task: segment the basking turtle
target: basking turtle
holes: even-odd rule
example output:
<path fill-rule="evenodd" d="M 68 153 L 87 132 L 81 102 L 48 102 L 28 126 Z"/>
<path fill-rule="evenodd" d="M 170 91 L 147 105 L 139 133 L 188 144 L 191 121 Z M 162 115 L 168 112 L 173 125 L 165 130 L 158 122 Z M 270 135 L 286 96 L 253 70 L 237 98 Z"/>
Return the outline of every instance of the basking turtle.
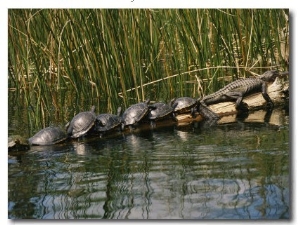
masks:
<path fill-rule="evenodd" d="M 150 119 L 152 125 L 153 125 L 153 121 L 159 120 L 171 116 L 169 117 L 173 116 L 173 108 L 168 104 L 166 104 L 162 102 L 158 102 L 151 105 L 154 108 L 150 110 L 148 114 L 148 119 Z"/>
<path fill-rule="evenodd" d="M 27 150 L 29 149 L 29 145 L 28 140 L 27 140 L 23 137 L 19 135 L 13 135 L 8 137 L 8 151 L 12 151 Z"/>
<path fill-rule="evenodd" d="M 129 126 L 130 129 L 140 121 L 147 115 L 149 111 L 149 107 L 152 108 L 154 108 L 148 105 L 150 101 L 151 100 L 146 100 L 145 102 L 141 102 L 136 104 L 131 105 L 130 107 L 125 110 L 122 116 L 122 130 L 123 130 L 125 126 Z"/>
<path fill-rule="evenodd" d="M 35 134 L 35 135 L 28 139 L 30 145 L 50 145 L 58 143 L 64 141 L 67 137 L 66 133 L 58 127 L 46 127 Z"/>
<path fill-rule="evenodd" d="M 175 116 L 178 114 L 181 114 L 190 112 L 193 118 L 194 117 L 196 116 L 195 113 L 197 112 L 206 119 L 211 120 L 218 120 L 220 117 L 215 113 L 211 110 L 201 103 L 199 99 L 195 99 L 190 97 L 179 97 L 181 98 L 173 99 L 171 102 L 171 104 L 173 108 Z"/>
<path fill-rule="evenodd" d="M 95 110 L 95 106 L 92 106 L 91 110 L 89 111 L 81 112 L 74 116 L 70 123 L 69 123 L 66 125 L 68 137 L 69 136 L 73 138 L 77 138 L 86 135 L 89 130 L 93 127 L 96 119 L 96 116 L 94 112 Z"/>
<path fill-rule="evenodd" d="M 171 105 L 174 111 L 174 113 L 175 115 L 184 113 L 191 112 L 191 114 L 194 118 L 196 112 L 198 111 L 199 101 L 193 98 L 189 97 L 181 97 L 171 100 Z"/>
<path fill-rule="evenodd" d="M 122 118 L 120 117 L 121 111 L 121 107 L 118 107 L 117 115 L 105 113 L 106 114 L 101 114 L 96 117 L 95 127 L 94 130 L 98 132 L 105 133 L 114 129 L 118 127 L 121 127 L 122 122 Z"/>

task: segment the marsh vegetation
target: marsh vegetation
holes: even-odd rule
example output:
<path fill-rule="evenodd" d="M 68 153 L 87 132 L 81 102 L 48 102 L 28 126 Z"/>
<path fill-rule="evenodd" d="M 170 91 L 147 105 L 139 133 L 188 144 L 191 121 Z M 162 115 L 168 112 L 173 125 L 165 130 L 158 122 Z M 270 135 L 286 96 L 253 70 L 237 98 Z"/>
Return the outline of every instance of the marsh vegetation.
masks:
<path fill-rule="evenodd" d="M 51 123 L 64 124 L 80 111 L 84 111 L 94 105 L 99 113 L 105 112 L 116 113 L 118 106 L 125 108 L 134 103 L 147 99 L 169 102 L 171 98 L 183 96 L 198 97 L 212 92 L 239 77 L 247 77 L 254 74 L 260 74 L 269 69 L 288 70 L 289 60 L 289 9 L 8 9 L 8 49 L 9 83 L 8 91 L 9 101 L 14 105 L 14 110 L 8 113 L 13 117 L 22 118 L 31 134 L 44 127 L 51 125 Z M 23 116 L 24 109 L 29 113 Z"/>

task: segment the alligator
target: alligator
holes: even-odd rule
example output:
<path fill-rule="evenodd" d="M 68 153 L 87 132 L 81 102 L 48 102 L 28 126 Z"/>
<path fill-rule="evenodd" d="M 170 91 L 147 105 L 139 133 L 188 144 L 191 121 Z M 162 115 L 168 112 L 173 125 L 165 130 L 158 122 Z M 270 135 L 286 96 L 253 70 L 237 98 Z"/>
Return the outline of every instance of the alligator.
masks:
<path fill-rule="evenodd" d="M 222 102 L 226 102 L 228 101 L 235 102 L 235 106 L 237 110 L 241 110 L 245 108 L 246 103 L 242 102 L 243 98 L 251 94 L 261 92 L 263 97 L 267 102 L 267 107 L 272 109 L 274 105 L 272 101 L 267 92 L 267 83 L 273 82 L 277 77 L 285 75 L 289 73 L 288 71 L 284 72 L 279 72 L 275 70 L 270 70 L 272 71 L 267 71 L 263 74 L 257 77 L 249 78 L 239 79 L 230 83 L 221 89 L 209 95 L 205 96 L 201 99 L 198 99 L 203 106 L 207 106 L 212 104 L 216 104 Z"/>

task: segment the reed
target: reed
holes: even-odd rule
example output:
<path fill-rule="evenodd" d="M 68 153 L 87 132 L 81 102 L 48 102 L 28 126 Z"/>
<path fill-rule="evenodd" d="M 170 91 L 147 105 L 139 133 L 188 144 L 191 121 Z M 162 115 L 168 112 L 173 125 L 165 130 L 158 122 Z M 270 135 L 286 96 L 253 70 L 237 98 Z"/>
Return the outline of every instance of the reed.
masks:
<path fill-rule="evenodd" d="M 12 90 L 23 95 L 25 106 L 33 108 L 27 121 L 35 121 L 32 127 L 46 126 L 55 113 L 57 121 L 64 123 L 79 111 L 88 110 L 91 105 L 96 105 L 98 112 L 116 112 L 118 106 L 128 107 L 129 105 L 149 98 L 154 101 L 168 101 L 175 96 L 186 96 L 199 97 L 199 80 L 204 94 L 212 93 L 230 80 L 251 75 L 251 73 L 261 73 L 268 69 L 288 70 L 289 61 L 289 14 L 288 9 L 96 9 L 9 9 L 8 39 L 9 63 L 9 96 Z"/>

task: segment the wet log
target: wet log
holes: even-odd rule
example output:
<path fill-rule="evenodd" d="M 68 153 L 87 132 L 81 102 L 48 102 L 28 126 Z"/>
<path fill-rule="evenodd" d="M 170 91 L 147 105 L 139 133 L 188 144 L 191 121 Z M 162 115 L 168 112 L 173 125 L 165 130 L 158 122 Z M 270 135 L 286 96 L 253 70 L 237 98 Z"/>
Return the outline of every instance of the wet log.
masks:
<path fill-rule="evenodd" d="M 281 78 L 277 77 L 274 82 L 267 86 L 267 92 L 274 104 L 274 107 L 283 106 L 288 100 L 288 93 L 289 85 L 288 81 L 285 81 Z M 224 102 L 222 103 L 215 104 L 208 106 L 210 109 L 221 117 L 220 122 L 221 124 L 223 117 L 227 117 L 231 115 L 234 119 L 238 112 L 235 107 L 235 102 Z M 252 112 L 257 110 L 266 108 L 266 101 L 260 92 L 245 97 L 243 100 L 248 106 L 249 112 Z M 204 119 L 200 116 L 202 115 L 197 115 L 196 118 L 192 118 L 192 116 L 188 114 L 177 115 L 178 124 L 183 123 L 183 124 L 188 123 L 194 121 L 200 121 Z"/>

